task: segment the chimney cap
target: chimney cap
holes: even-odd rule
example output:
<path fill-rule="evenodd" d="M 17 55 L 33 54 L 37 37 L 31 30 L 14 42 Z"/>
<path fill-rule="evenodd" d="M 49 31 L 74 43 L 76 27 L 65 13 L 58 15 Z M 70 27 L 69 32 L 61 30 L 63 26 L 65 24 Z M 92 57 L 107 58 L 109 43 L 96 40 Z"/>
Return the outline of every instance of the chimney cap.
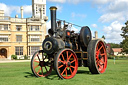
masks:
<path fill-rule="evenodd" d="M 53 6 L 52 7 L 51 5 L 50 10 L 57 10 L 57 7 Z"/>
<path fill-rule="evenodd" d="M 21 6 L 21 10 L 23 10 L 23 6 Z"/>

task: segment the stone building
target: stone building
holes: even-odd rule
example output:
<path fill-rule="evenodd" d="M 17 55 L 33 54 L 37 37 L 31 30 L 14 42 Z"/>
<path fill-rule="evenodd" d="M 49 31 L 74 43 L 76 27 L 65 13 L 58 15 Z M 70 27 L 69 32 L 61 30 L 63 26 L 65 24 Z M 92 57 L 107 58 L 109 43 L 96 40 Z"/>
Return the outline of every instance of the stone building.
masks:
<path fill-rule="evenodd" d="M 23 7 L 21 7 L 21 17 L 18 17 L 18 15 L 15 16 L 15 18 L 12 18 L 8 16 L 4 16 L 4 11 L 2 10 L 0 10 L 0 58 L 4 58 L 11 59 L 11 55 L 17 55 L 19 59 L 20 58 L 21 58 L 25 55 L 32 56 L 34 52 L 40 49 L 42 49 L 42 41 L 44 40 L 46 33 L 46 22 L 48 18 L 46 16 L 46 0 L 32 0 L 32 18 L 24 18 L 23 13 Z"/>

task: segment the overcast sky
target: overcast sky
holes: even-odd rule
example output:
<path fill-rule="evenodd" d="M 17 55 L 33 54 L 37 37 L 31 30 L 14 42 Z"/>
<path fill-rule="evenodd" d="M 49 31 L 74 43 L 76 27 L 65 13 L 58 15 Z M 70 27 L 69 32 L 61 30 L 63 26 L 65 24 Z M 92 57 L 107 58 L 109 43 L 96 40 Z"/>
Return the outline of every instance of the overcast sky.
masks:
<path fill-rule="evenodd" d="M 57 18 L 61 19 L 77 24 L 81 26 L 89 26 L 91 30 L 93 35 L 94 35 L 94 31 L 98 31 L 99 37 L 100 38 L 101 38 L 103 34 L 106 38 L 106 42 L 108 43 L 109 42 L 119 43 L 122 41 L 122 37 L 120 36 L 121 32 L 121 28 L 128 19 L 128 0 L 47 0 L 47 16 L 49 17 L 49 21 L 47 23 L 48 26 L 46 27 L 50 28 L 50 19 L 49 14 L 50 16 L 50 12 L 49 10 L 50 6 L 56 6 L 58 7 Z M 32 16 L 32 10 L 31 3 L 32 5 L 32 0 L 0 0 L 0 10 L 4 10 L 5 11 L 5 15 L 8 16 L 15 17 L 16 14 L 18 14 L 20 18 L 20 5 L 24 7 L 24 17 L 27 18 Z M 73 29 L 77 32 L 79 32 L 80 28 L 76 27 L 73 27 Z"/>

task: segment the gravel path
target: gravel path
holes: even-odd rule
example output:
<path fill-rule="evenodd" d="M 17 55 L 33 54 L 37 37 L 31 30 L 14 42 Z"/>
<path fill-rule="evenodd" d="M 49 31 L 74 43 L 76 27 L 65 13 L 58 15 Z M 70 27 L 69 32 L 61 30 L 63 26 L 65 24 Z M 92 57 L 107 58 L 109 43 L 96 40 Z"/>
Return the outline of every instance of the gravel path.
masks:
<path fill-rule="evenodd" d="M 0 59 L 0 63 L 7 63 L 20 62 L 30 62 L 30 60 L 6 60 Z"/>

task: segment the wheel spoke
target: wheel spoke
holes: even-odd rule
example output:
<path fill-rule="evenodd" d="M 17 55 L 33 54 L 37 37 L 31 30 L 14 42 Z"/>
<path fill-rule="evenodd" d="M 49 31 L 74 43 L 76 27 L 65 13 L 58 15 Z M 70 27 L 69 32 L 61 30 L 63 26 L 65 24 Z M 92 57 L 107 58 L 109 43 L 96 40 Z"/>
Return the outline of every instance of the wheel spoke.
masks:
<path fill-rule="evenodd" d="M 40 63 L 40 59 L 37 53 L 37 56 L 39 60 Z"/>
<path fill-rule="evenodd" d="M 65 68 L 61 74 L 62 76 L 67 68 L 66 66 Z"/>
<path fill-rule="evenodd" d="M 107 54 L 105 53 L 103 53 L 99 55 L 101 55 L 102 56 Z"/>
<path fill-rule="evenodd" d="M 67 78 L 67 68 L 65 71 L 66 75 Z"/>
<path fill-rule="evenodd" d="M 34 62 L 40 63 L 39 62 L 39 61 L 34 60 Z"/>
<path fill-rule="evenodd" d="M 105 64 L 105 62 L 101 60 L 98 60 L 103 64 Z"/>
<path fill-rule="evenodd" d="M 103 48 L 103 44 L 98 50 L 99 51 Z"/>
<path fill-rule="evenodd" d="M 41 70 L 43 76 L 43 68 L 41 66 Z"/>
<path fill-rule="evenodd" d="M 103 65 L 99 65 L 99 70 L 101 71 L 103 69 Z"/>
<path fill-rule="evenodd" d="M 70 71 L 72 75 L 72 70 L 70 66 Z"/>
<path fill-rule="evenodd" d="M 74 60 L 69 63 L 72 63 L 76 61 L 77 60 Z"/>
<path fill-rule="evenodd" d="M 37 73 L 38 73 L 38 75 L 41 70 L 41 68 L 40 68 Z"/>
<path fill-rule="evenodd" d="M 71 53 L 68 59 L 68 61 L 69 61 L 73 54 Z"/>
<path fill-rule="evenodd" d="M 73 66 L 69 66 L 71 67 L 75 69 L 75 67 Z"/>
<path fill-rule="evenodd" d="M 66 51 L 67 57 L 67 61 L 68 59 L 68 51 Z"/>
<path fill-rule="evenodd" d="M 62 65 L 57 68 L 60 68 L 64 66 L 65 65 Z"/>
<path fill-rule="evenodd" d="M 63 61 L 65 61 L 63 54 L 62 55 Z"/>
<path fill-rule="evenodd" d="M 59 62 L 65 63 L 63 61 L 59 59 L 58 61 L 61 61 Z"/>
<path fill-rule="evenodd" d="M 38 65 L 34 67 L 34 69 L 38 67 L 40 65 Z"/>
<path fill-rule="evenodd" d="M 46 65 L 45 67 L 45 68 L 48 73 L 47 67 L 46 69 Z"/>

